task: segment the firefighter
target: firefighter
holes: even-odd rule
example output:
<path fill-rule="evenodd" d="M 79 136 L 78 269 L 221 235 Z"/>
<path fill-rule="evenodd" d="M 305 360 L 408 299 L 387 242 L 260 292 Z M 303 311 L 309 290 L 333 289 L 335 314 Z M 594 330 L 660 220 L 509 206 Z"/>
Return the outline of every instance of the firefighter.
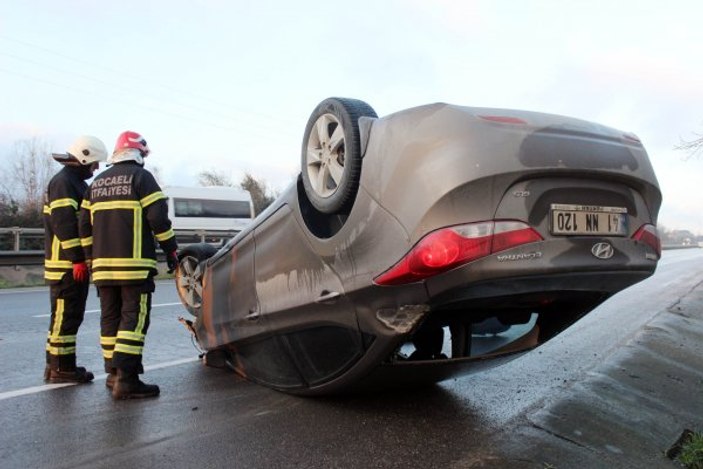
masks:
<path fill-rule="evenodd" d="M 65 154 L 52 154 L 53 158 L 64 166 L 50 181 L 44 196 L 45 256 L 45 280 L 50 286 L 51 317 L 46 347 L 46 362 L 44 380 L 52 383 L 71 382 L 84 383 L 92 381 L 94 374 L 76 365 L 76 336 L 84 317 L 88 288 L 88 268 L 80 241 L 78 224 L 79 210 L 88 185 L 85 180 L 91 178 L 101 162 L 107 159 L 107 151 L 103 142 L 94 136 L 80 136 L 69 148 Z"/>
<path fill-rule="evenodd" d="M 85 246 L 86 256 L 92 260 L 92 274 L 99 293 L 101 309 L 101 344 L 107 378 L 106 383 L 115 399 L 143 398 L 157 396 L 160 391 L 158 385 L 146 384 L 138 378 L 143 373 L 142 354 L 150 319 L 151 297 L 155 289 L 153 278 L 157 274 L 156 241 L 166 254 L 169 273 L 177 267 L 177 243 L 167 213 L 166 197 L 151 173 L 142 166 L 150 151 L 145 139 L 137 132 L 125 131 L 118 137 L 114 152 L 107 160 L 110 167 L 95 178 L 91 184 L 82 205 L 80 225 L 81 243 Z"/>

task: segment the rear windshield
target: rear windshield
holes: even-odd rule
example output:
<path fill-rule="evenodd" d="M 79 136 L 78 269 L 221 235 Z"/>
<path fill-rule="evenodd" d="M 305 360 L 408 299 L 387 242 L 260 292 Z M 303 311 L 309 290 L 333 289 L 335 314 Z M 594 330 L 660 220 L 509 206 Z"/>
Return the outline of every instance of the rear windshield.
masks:
<path fill-rule="evenodd" d="M 251 210 L 249 201 L 236 201 L 216 200 L 200 199 L 174 198 L 174 213 L 176 217 L 195 217 L 218 218 L 251 218 Z"/>

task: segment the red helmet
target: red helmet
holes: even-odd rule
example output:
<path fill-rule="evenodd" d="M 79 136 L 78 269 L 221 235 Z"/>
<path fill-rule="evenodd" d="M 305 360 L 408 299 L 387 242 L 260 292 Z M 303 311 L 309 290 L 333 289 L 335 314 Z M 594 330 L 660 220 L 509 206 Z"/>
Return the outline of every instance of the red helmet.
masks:
<path fill-rule="evenodd" d="M 146 157 L 150 152 L 150 150 L 145 139 L 138 133 L 131 131 L 125 131 L 119 135 L 114 151 L 116 153 L 125 148 L 131 148 L 139 150 L 142 157 Z"/>

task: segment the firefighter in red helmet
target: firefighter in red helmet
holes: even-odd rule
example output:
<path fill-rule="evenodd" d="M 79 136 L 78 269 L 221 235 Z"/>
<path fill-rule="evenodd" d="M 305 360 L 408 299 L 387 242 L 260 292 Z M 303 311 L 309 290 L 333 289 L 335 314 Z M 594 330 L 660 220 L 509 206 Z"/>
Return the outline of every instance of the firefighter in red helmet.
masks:
<path fill-rule="evenodd" d="M 85 180 L 90 178 L 101 162 L 107 159 L 107 149 L 102 141 L 92 136 L 80 136 L 64 154 L 52 154 L 53 158 L 65 166 L 50 180 L 44 198 L 45 254 L 45 278 L 50 287 L 51 316 L 46 348 L 46 363 L 44 379 L 51 383 L 72 382 L 84 383 L 93 380 L 94 374 L 76 365 L 76 338 L 78 330 L 83 320 L 88 292 L 88 269 L 79 237 L 79 210 L 88 186 Z"/>
<path fill-rule="evenodd" d="M 143 373 L 142 352 L 150 320 L 151 298 L 155 288 L 153 277 L 157 274 L 156 246 L 157 242 L 166 254 L 169 271 L 173 271 L 177 264 L 177 243 L 167 213 L 166 197 L 151 173 L 142 166 L 150 151 L 145 139 L 137 132 L 125 131 L 118 137 L 114 152 L 107 161 L 111 166 L 93 180 L 82 205 L 80 225 L 81 242 L 85 245 L 86 254 L 92 261 L 92 275 L 99 292 L 101 308 L 101 344 L 106 372 L 109 373 L 106 383 L 115 399 L 143 398 L 157 396 L 160 391 L 158 386 L 142 382 L 138 375 Z"/>

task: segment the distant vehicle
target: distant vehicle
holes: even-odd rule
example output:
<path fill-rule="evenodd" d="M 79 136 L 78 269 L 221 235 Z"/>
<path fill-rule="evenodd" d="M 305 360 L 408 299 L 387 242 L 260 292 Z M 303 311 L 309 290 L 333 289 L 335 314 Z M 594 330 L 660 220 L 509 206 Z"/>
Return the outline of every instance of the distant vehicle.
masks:
<path fill-rule="evenodd" d="M 174 231 L 181 236 L 208 233 L 222 233 L 231 236 L 243 230 L 254 219 L 254 210 L 252 200 L 249 192 L 233 187 L 182 187 L 170 186 L 162 189 L 168 198 L 168 215 L 172 222 Z"/>
<path fill-rule="evenodd" d="M 614 294 L 654 274 L 661 252 L 656 223 L 662 198 L 655 174 L 642 143 L 635 135 L 574 118 L 526 111 L 468 107 L 437 103 L 408 109 L 380 118 L 368 104 L 354 99 L 330 98 L 320 103 L 311 115 L 303 137 L 300 176 L 264 212 L 219 250 L 203 243 L 184 248 L 176 280 L 179 297 L 195 318 L 193 329 L 210 365 L 226 365 L 253 381 L 286 392 L 310 395 L 328 394 L 387 384 L 404 386 L 437 381 L 501 364 L 550 340 Z"/>

